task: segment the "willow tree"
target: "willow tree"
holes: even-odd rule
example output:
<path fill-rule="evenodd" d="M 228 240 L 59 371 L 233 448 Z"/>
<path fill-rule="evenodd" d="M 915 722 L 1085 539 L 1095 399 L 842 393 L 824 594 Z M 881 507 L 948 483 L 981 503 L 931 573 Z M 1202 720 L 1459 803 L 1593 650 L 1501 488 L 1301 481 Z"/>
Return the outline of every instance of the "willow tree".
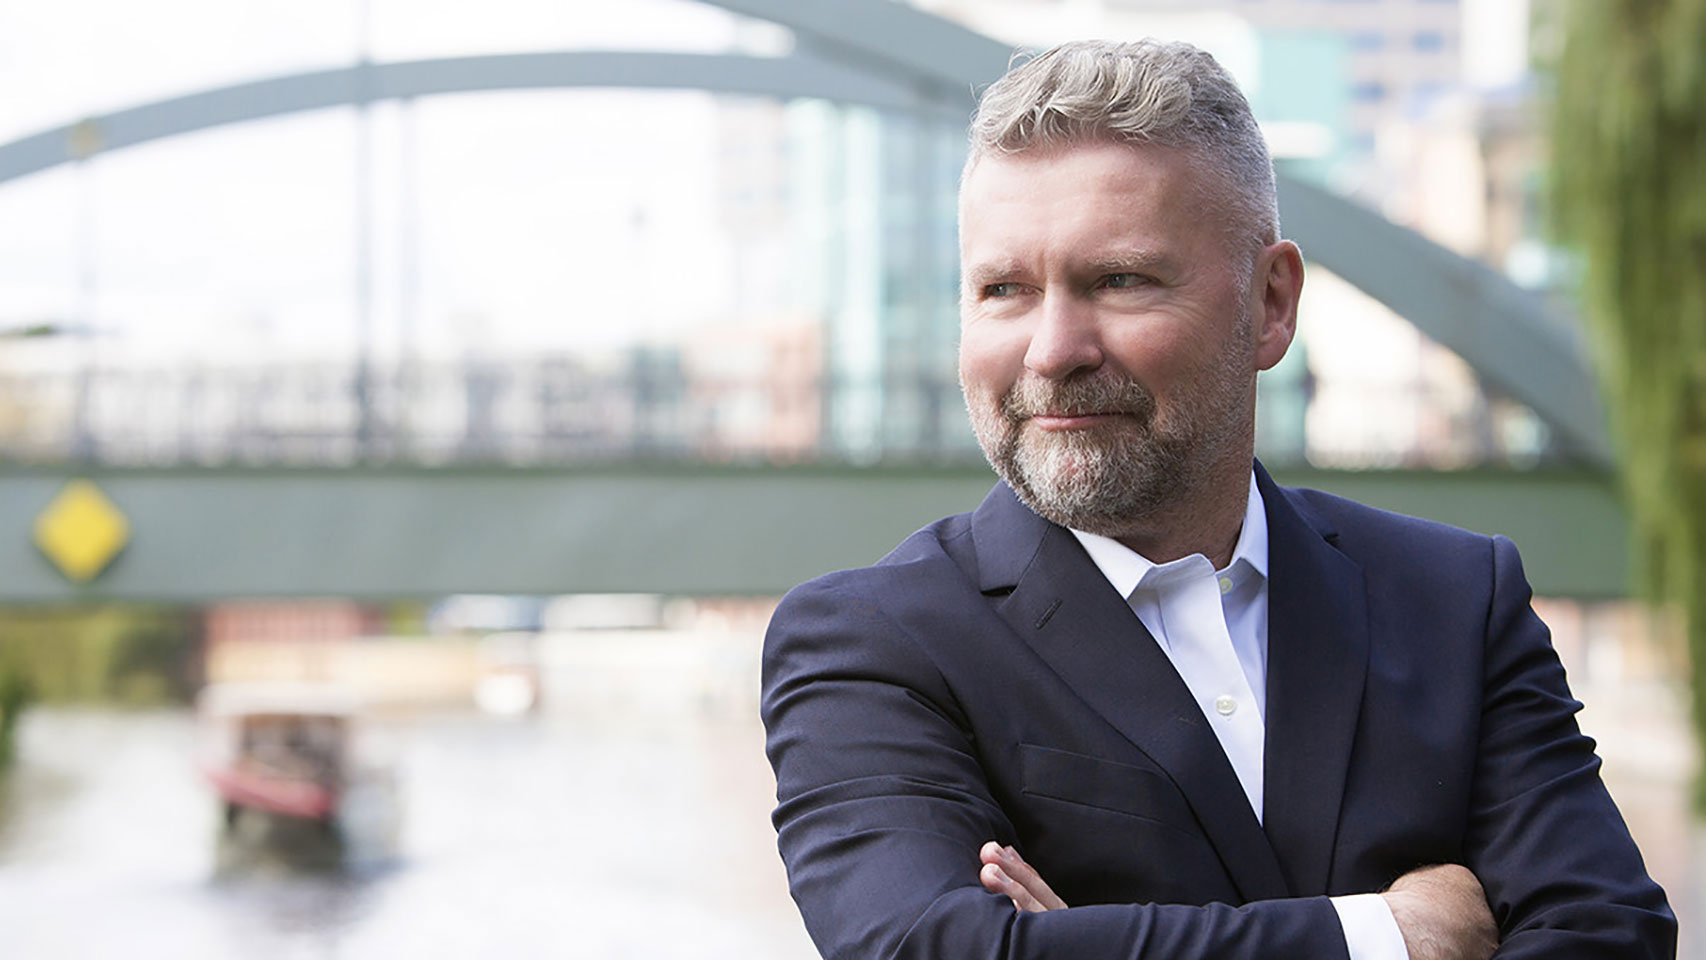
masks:
<path fill-rule="evenodd" d="M 1637 567 L 1648 597 L 1680 617 L 1688 646 L 1696 742 L 1706 751 L 1706 0 L 1570 0 L 1563 12 L 1563 43 L 1557 62 L 1552 137 L 1554 207 L 1562 237 L 1582 258 L 1580 301 L 1594 333 L 1598 362 L 1620 448 L 1620 464 L 1632 526 Z M 1697 781 L 1696 804 L 1706 798 Z"/>

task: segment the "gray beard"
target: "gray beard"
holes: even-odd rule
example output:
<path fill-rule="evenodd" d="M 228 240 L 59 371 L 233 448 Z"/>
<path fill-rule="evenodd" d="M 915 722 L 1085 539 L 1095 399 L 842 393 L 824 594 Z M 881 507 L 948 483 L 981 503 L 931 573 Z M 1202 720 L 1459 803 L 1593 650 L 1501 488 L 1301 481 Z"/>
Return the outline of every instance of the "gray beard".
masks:
<path fill-rule="evenodd" d="M 1157 431 L 1154 396 L 1138 382 L 1094 376 L 1063 382 L 1046 391 L 1018 385 L 1002 398 L 998 418 L 973 410 L 972 417 L 982 447 L 993 468 L 1025 504 L 1044 518 L 1066 527 L 1107 536 L 1117 536 L 1139 520 L 1153 516 L 1185 495 L 1203 466 L 1199 423 L 1171 423 L 1166 431 Z M 1086 429 L 1050 432 L 1027 425 L 1028 416 L 1046 410 L 1061 412 L 1116 411 L 1124 415 L 1116 422 Z"/>

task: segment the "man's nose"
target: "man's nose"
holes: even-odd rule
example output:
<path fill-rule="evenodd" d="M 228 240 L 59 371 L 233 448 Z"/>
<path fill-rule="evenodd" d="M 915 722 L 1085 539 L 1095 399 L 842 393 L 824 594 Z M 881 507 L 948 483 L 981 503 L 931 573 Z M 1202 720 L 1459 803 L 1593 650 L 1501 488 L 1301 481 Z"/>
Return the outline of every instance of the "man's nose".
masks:
<path fill-rule="evenodd" d="M 1026 368 L 1041 377 L 1053 380 L 1062 379 L 1080 371 L 1097 369 L 1103 361 L 1099 327 L 1094 312 L 1088 305 L 1073 296 L 1051 293 L 1044 296 L 1025 358 Z"/>

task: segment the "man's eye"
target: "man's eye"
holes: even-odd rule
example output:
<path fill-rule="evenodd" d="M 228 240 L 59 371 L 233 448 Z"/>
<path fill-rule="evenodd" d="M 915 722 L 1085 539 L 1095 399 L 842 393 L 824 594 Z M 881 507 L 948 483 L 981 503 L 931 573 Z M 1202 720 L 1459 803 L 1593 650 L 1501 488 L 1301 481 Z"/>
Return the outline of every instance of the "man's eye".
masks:
<path fill-rule="evenodd" d="M 1138 287 L 1150 283 L 1149 278 L 1141 274 L 1133 273 L 1116 273 L 1105 276 L 1103 285 L 1108 288 L 1120 289 Z"/>
<path fill-rule="evenodd" d="M 1017 295 L 1020 291 L 1020 285 L 1016 283 L 996 283 L 986 285 L 983 289 L 984 298 L 1004 298 Z"/>

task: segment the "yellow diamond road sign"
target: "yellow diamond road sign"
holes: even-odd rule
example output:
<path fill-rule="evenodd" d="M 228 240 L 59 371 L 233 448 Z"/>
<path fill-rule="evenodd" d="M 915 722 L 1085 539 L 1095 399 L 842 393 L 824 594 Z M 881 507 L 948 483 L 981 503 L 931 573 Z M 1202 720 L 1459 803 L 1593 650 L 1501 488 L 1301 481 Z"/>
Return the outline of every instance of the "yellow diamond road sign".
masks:
<path fill-rule="evenodd" d="M 76 479 L 69 482 L 38 517 L 33 530 L 36 544 L 67 578 L 80 583 L 89 581 L 102 571 L 129 541 L 129 522 L 124 515 L 92 481 Z"/>

